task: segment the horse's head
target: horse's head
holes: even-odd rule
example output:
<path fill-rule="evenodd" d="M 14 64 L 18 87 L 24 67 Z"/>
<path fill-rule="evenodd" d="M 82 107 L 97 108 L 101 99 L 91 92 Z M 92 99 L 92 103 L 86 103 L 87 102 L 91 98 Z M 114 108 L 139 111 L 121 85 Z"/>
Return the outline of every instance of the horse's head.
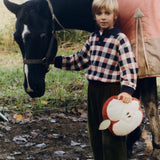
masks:
<path fill-rule="evenodd" d="M 52 16 L 47 3 L 45 0 L 39 1 L 41 0 L 34 0 L 26 2 L 20 5 L 18 4 L 13 3 L 7 0 L 3 0 L 5 5 L 11 12 L 15 14 L 17 19 L 16 24 L 16 29 L 14 34 L 14 38 L 15 40 L 18 44 L 21 50 L 23 58 L 24 66 L 24 87 L 26 92 L 32 97 L 39 97 L 43 95 L 45 91 L 45 76 L 48 70 L 49 65 L 56 54 L 57 50 L 57 42 L 54 29 L 54 23 L 52 19 Z"/>

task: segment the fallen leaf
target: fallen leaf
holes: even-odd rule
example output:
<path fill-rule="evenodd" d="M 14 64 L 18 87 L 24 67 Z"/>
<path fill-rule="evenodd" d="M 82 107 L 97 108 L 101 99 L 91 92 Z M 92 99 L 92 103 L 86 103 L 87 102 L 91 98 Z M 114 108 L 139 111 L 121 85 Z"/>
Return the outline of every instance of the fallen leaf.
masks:
<path fill-rule="evenodd" d="M 15 157 L 13 156 L 7 156 L 7 159 L 10 160 L 15 160 Z"/>
<path fill-rule="evenodd" d="M 71 146 L 76 146 L 81 144 L 72 140 L 71 141 Z"/>
<path fill-rule="evenodd" d="M 76 107 L 73 107 L 71 110 L 74 115 L 80 116 L 81 114 Z"/>
<path fill-rule="evenodd" d="M 65 154 L 65 152 L 63 151 L 56 151 L 53 153 L 60 156 Z"/>
<path fill-rule="evenodd" d="M 56 123 L 56 120 L 55 119 L 51 119 L 50 122 L 52 123 Z"/>
<path fill-rule="evenodd" d="M 43 100 L 41 100 L 41 104 L 47 105 L 49 103 L 47 101 Z"/>
<path fill-rule="evenodd" d="M 40 143 L 42 144 L 37 144 L 36 147 L 39 148 L 43 148 L 43 149 L 47 147 L 48 146 L 44 143 Z"/>
<path fill-rule="evenodd" d="M 15 119 L 18 121 L 20 121 L 24 119 L 22 115 L 20 114 L 14 114 L 13 117 Z"/>
<path fill-rule="evenodd" d="M 21 136 L 17 136 L 13 138 L 13 141 L 18 144 L 23 144 L 27 142 L 26 138 L 25 138 Z"/>

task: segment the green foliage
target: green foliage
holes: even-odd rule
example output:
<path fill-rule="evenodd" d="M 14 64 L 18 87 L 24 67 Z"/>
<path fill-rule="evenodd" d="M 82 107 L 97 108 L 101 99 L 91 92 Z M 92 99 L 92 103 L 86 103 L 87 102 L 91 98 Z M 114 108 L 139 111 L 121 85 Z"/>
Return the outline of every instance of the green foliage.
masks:
<path fill-rule="evenodd" d="M 0 49 L 2 50 L 6 50 L 6 48 L 10 50 L 11 51 L 17 51 L 18 48 L 16 43 L 15 42 L 13 38 L 13 34 L 15 30 L 15 26 L 14 28 L 15 22 L 15 18 L 10 18 L 10 20 L 8 24 L 3 26 L 3 27 L 0 31 Z"/>
<path fill-rule="evenodd" d="M 89 33 L 85 31 L 77 30 L 71 29 L 73 30 L 68 30 L 68 33 L 67 31 L 63 31 L 63 30 L 55 32 L 57 33 L 58 43 L 59 41 L 59 47 L 62 47 L 64 44 L 66 48 L 67 47 L 73 44 L 80 44 L 84 43 L 89 35 Z"/>
<path fill-rule="evenodd" d="M 53 109 L 58 106 L 66 106 L 66 108 L 70 108 L 78 105 L 83 104 L 86 98 L 87 88 L 87 81 L 84 75 L 84 71 L 77 72 L 75 71 L 66 71 L 54 68 L 55 67 L 51 66 L 50 71 L 47 73 L 46 78 L 46 91 L 44 95 L 40 98 L 34 99 L 34 101 L 26 94 L 23 87 L 24 75 L 23 71 L 23 67 L 21 63 L 13 63 L 15 64 L 7 65 L 1 65 L 0 70 L 0 90 L 1 88 L 0 97 L 0 109 L 5 111 L 10 110 L 26 111 L 28 108 L 32 108 L 32 110 Z M 21 59 L 21 55 L 14 53 L 16 54 L 11 54 L 10 57 L 13 60 L 17 59 Z M 69 52 L 61 52 L 58 54 L 72 54 L 72 52 L 67 51 Z"/>

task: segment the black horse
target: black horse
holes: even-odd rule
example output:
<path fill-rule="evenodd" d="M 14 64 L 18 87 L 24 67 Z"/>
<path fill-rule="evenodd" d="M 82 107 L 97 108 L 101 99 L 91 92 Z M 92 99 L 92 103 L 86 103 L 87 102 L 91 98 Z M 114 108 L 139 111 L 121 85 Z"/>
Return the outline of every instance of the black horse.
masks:
<path fill-rule="evenodd" d="M 15 14 L 17 19 L 16 24 L 16 30 L 14 34 L 14 39 L 18 44 L 21 50 L 23 58 L 24 64 L 24 77 L 25 75 L 24 86 L 25 90 L 32 98 L 36 97 L 40 97 L 44 94 L 45 90 L 45 76 L 48 70 L 48 67 L 52 60 L 55 56 L 57 52 L 57 42 L 56 38 L 55 31 L 61 29 L 62 26 L 65 26 L 65 28 L 71 28 L 85 30 L 90 32 L 94 30 L 95 24 L 94 20 L 92 16 L 91 8 L 92 0 L 80 0 L 76 1 L 70 0 L 57 0 L 59 1 L 53 0 L 49 1 L 43 0 L 34 0 L 28 1 L 21 5 L 16 4 L 11 2 L 7 0 L 4 0 L 4 3 L 9 10 Z M 57 24 L 60 22 L 62 24 Z"/>
<path fill-rule="evenodd" d="M 63 26 L 67 29 L 76 29 L 85 30 L 90 32 L 94 31 L 96 27 L 94 19 L 92 15 L 91 6 L 93 0 L 31 0 L 19 5 L 11 2 L 7 0 L 4 0 L 4 3 L 8 9 L 16 15 L 16 30 L 14 34 L 14 39 L 18 44 L 21 50 L 24 62 L 24 73 L 25 77 L 24 84 L 25 91 L 32 97 L 40 97 L 44 94 L 45 90 L 45 76 L 48 70 L 49 63 L 52 63 L 52 59 L 56 56 L 57 50 L 57 42 L 55 34 L 55 30 L 60 30 Z M 159 141 L 160 137 L 158 132 L 158 119 L 158 110 L 157 105 L 154 99 L 157 99 L 156 90 L 156 85 L 152 90 L 151 94 L 149 92 L 148 88 L 151 88 L 149 82 L 144 78 L 145 89 L 145 94 L 149 96 L 145 96 L 141 99 L 144 103 L 145 109 L 148 116 L 151 124 L 151 128 L 153 136 L 153 143 L 156 147 L 158 158 L 159 154 Z M 135 135 L 137 135 L 137 131 L 129 139 L 128 148 L 132 149 L 132 144 L 136 141 Z M 152 121 L 152 118 L 156 118 L 157 121 Z M 139 90 L 136 96 L 139 97 Z M 150 79 L 155 80 L 155 77 Z M 152 98 L 149 97 L 152 93 Z M 154 112 L 152 111 L 154 107 Z"/>

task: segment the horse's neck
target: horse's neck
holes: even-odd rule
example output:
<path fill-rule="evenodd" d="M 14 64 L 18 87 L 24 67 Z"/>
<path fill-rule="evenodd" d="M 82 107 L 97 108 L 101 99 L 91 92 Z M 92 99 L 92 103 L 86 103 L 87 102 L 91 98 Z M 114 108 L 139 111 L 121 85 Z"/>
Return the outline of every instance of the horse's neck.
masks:
<path fill-rule="evenodd" d="M 94 31 L 95 27 L 95 23 L 93 18 L 91 8 L 92 4 L 92 0 L 52 0 L 52 3 L 54 11 L 55 14 L 60 23 L 65 27 L 63 28 L 73 29 L 77 29 L 89 31 Z M 61 28 L 57 23 L 56 28 L 56 30 L 62 29 Z"/>

